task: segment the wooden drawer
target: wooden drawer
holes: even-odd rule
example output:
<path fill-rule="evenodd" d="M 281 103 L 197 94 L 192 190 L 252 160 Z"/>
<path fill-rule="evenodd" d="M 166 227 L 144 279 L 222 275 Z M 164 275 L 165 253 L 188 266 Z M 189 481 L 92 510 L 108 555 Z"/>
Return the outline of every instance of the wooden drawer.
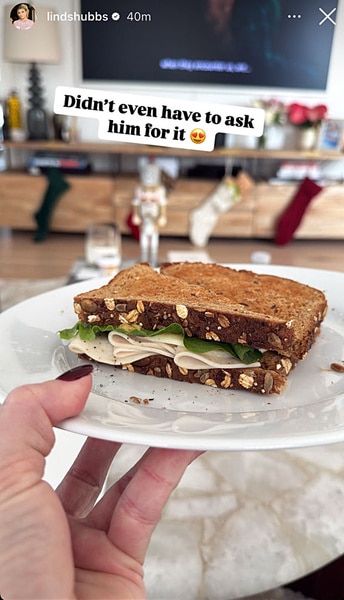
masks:
<path fill-rule="evenodd" d="M 284 211 L 298 187 L 293 185 L 287 186 L 282 186 L 276 185 L 272 186 L 267 184 L 258 184 L 255 188 L 255 206 L 252 227 L 252 233 L 253 237 L 270 238 L 274 238 L 277 220 L 280 214 Z"/>
<path fill-rule="evenodd" d="M 111 221 L 115 218 L 112 201 L 113 189 L 113 179 L 109 177 L 93 176 L 67 176 L 65 178 L 71 186 L 58 200 L 53 211 L 50 229 L 54 231 L 77 232 L 84 232 L 90 223 L 96 221 Z M 9 172 L 0 174 L 0 226 L 17 229 L 32 230 L 36 229 L 34 214 L 41 205 L 48 183 L 47 179 L 43 176 L 36 176 L 20 173 Z"/>
<path fill-rule="evenodd" d="M 344 239 L 344 186 L 333 185 L 327 187 L 316 196 L 312 201 L 296 234 L 298 238 L 310 239 L 314 238 L 319 239 Z"/>
<path fill-rule="evenodd" d="M 309 239 L 343 239 L 344 235 L 344 185 L 328 185 L 319 194 L 312 199 L 295 234 L 294 238 Z M 253 219 L 252 231 L 253 237 L 268 238 L 274 237 L 278 219 L 289 204 L 298 188 L 296 185 L 284 186 L 270 186 L 266 184 L 258 184 L 255 191 L 255 209 Z"/>

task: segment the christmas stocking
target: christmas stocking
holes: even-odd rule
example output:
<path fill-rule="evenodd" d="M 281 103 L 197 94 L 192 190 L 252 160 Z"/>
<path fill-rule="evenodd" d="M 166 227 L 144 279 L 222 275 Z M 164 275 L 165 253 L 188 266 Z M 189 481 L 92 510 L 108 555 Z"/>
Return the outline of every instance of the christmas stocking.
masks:
<path fill-rule="evenodd" d="M 308 206 L 311 201 L 323 188 L 309 178 L 305 178 L 299 187 L 296 193 L 284 212 L 278 220 L 275 236 L 275 243 L 279 245 L 287 244 L 292 238 L 299 225 Z"/>
<path fill-rule="evenodd" d="M 60 170 L 57 168 L 49 168 L 46 173 L 48 180 L 48 186 L 41 205 L 37 212 L 34 215 L 38 227 L 34 239 L 36 241 L 43 241 L 46 237 L 48 235 L 50 222 L 53 211 L 61 195 L 69 188 L 69 184 L 63 177 Z"/>
<path fill-rule="evenodd" d="M 217 223 L 219 216 L 227 211 L 235 204 L 239 201 L 240 197 L 238 187 L 235 182 L 231 177 L 225 177 L 208 198 L 198 207 L 191 211 L 190 216 L 190 223 L 189 236 L 191 241 L 195 246 L 202 247 L 207 245 L 210 235 Z"/>

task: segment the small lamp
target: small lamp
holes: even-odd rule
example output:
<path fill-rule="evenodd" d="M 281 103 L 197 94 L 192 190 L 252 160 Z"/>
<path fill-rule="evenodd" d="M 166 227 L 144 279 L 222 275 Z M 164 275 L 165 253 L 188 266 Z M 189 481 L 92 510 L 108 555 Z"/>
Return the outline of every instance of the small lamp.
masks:
<path fill-rule="evenodd" d="M 12 24 L 13 5 L 4 6 L 5 13 L 4 24 L 4 52 L 3 56 L 5 61 L 16 63 L 30 63 L 29 78 L 29 108 L 27 114 L 27 122 L 28 138 L 32 140 L 39 140 L 48 139 L 49 135 L 47 116 L 44 107 L 43 90 L 41 84 L 41 79 L 37 64 L 57 64 L 60 60 L 60 52 L 57 27 L 56 21 L 51 18 L 54 13 L 53 9 L 39 5 L 35 11 L 35 19 L 32 28 L 23 30 L 18 29 Z M 28 4 L 30 8 L 34 10 L 32 6 Z"/>

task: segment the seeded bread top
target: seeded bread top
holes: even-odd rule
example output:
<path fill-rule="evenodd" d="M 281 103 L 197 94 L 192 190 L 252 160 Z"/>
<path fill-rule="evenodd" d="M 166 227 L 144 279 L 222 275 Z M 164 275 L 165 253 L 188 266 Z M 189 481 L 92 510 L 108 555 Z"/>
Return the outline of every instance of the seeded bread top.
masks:
<path fill-rule="evenodd" d="M 181 262 L 177 277 L 166 264 L 160 274 L 146 264 L 138 264 L 131 268 L 119 272 L 106 286 L 77 295 L 74 300 L 74 307 L 80 321 L 102 325 L 127 323 L 139 325 L 148 329 L 158 329 L 174 322 L 180 323 L 184 328 L 187 335 L 194 335 L 201 338 L 233 343 L 238 342 L 265 349 L 276 350 L 283 354 L 299 359 L 304 351 L 295 335 L 295 311 L 291 314 L 281 310 L 280 315 L 270 308 L 269 313 L 267 300 L 269 292 L 268 282 L 260 287 L 266 302 L 247 303 L 249 291 L 245 273 L 238 276 L 236 272 L 229 274 L 235 278 L 234 288 L 240 286 L 240 278 L 243 277 L 241 297 L 238 288 L 232 297 L 225 295 L 221 288 L 222 268 L 228 274 L 227 270 L 223 267 L 216 273 L 217 289 L 207 281 L 207 285 L 186 281 L 178 276 L 183 273 Z M 214 272 L 210 265 L 198 265 L 199 271 L 204 268 L 205 278 Z M 314 338 L 315 323 L 309 337 Z"/>
<path fill-rule="evenodd" d="M 298 342 L 301 354 L 306 352 L 310 346 L 307 342 L 313 338 L 327 311 L 327 301 L 323 292 L 315 288 L 290 279 L 264 274 L 259 274 L 246 270 L 236 270 L 216 264 L 190 263 L 164 263 L 161 267 L 161 272 L 166 275 L 177 277 L 192 284 L 202 286 L 226 297 L 232 302 L 240 304 L 244 308 L 253 312 L 260 312 L 265 315 L 286 320 L 292 320 L 295 338 Z"/>
<path fill-rule="evenodd" d="M 282 319 L 302 318 L 317 311 L 323 312 L 327 305 L 325 296 L 322 291 L 290 279 L 264 274 L 258 274 L 245 270 L 236 270 L 216 264 L 190 263 L 164 263 L 161 267 L 161 273 L 182 279 L 190 284 L 199 285 L 226 297 L 234 304 L 238 304 L 244 309 Z"/>

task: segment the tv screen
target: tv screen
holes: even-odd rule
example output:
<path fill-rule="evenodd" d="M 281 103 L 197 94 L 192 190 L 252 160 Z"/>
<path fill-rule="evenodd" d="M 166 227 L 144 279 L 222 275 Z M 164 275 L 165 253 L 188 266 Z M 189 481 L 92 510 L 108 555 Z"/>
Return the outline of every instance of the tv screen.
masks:
<path fill-rule="evenodd" d="M 82 21 L 82 58 L 83 80 L 118 82 L 165 83 L 247 86 L 317 90 L 326 89 L 331 50 L 336 20 L 337 4 L 336 0 L 276 0 L 160 0 L 130 0 L 116 0 L 109 11 L 109 0 L 81 0 L 82 13 L 89 18 Z"/>

